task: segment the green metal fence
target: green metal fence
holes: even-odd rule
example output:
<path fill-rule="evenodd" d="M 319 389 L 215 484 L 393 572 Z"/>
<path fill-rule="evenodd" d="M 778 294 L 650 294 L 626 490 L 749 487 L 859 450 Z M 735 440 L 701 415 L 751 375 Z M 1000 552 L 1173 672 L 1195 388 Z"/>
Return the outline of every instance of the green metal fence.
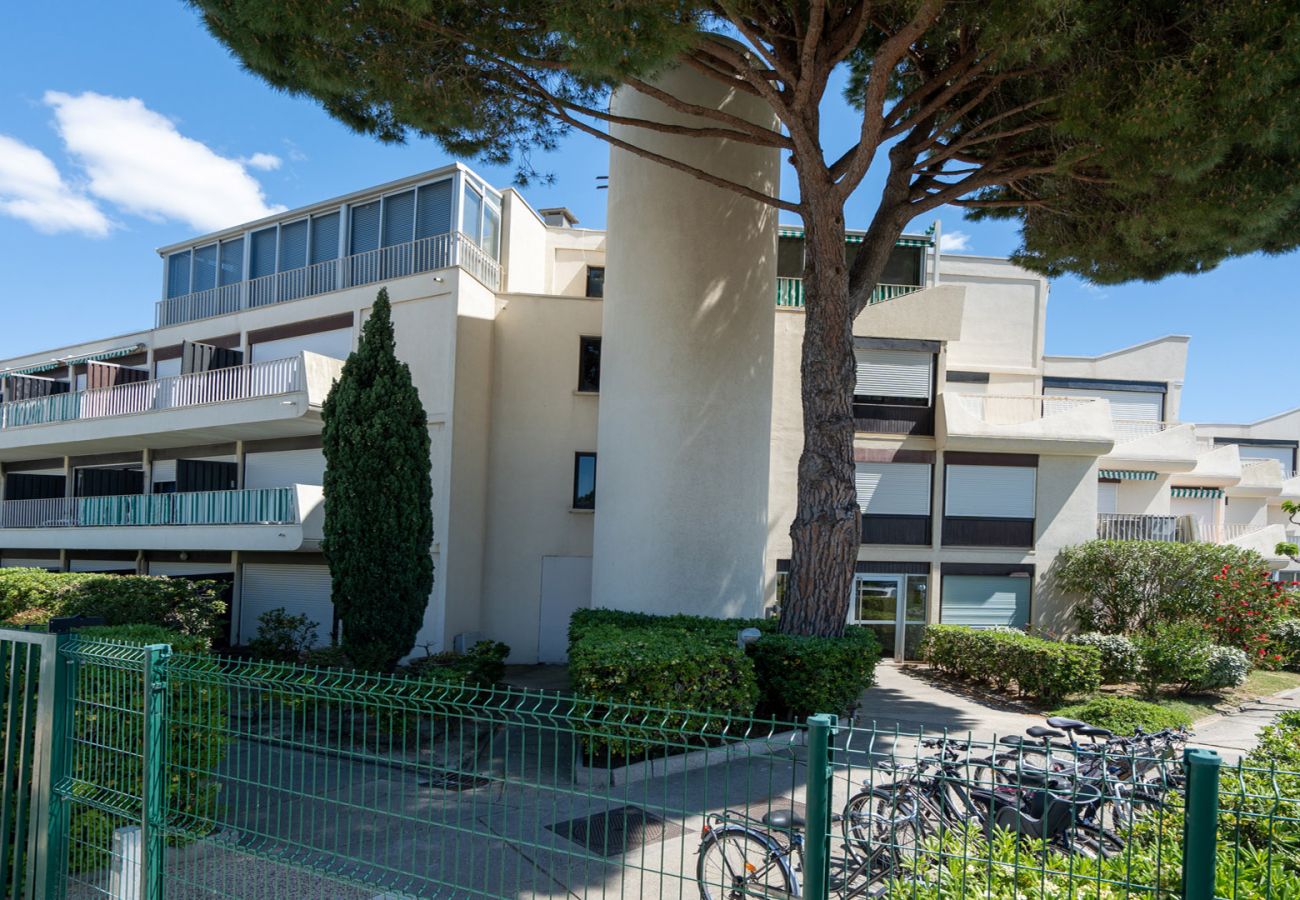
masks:
<path fill-rule="evenodd" d="M 42 739 L 29 725 L 49 716 L 50 767 L 25 781 L 28 798 L 48 797 L 41 840 L 7 840 L 6 875 L 15 868 L 29 896 L 82 898 L 507 897 L 993 897 L 1300 897 L 1300 774 L 1240 766 L 1220 772 L 1216 756 L 1190 750 L 1185 762 L 1176 739 L 1119 752 L 918 735 L 820 715 L 800 724 L 584 701 L 556 694 L 242 661 L 85 639 L 1 632 L 7 690 L 6 742 Z M 19 846 L 46 847 L 47 869 L 35 870 Z M 24 797 L 6 768 L 5 810 Z M 36 647 L 16 665 L 13 647 Z"/>

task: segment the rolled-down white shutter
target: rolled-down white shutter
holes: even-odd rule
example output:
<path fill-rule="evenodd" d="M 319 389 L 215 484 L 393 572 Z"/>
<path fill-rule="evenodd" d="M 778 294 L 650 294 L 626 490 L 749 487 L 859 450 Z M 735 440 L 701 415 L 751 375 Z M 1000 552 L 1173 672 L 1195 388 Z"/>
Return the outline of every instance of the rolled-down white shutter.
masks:
<path fill-rule="evenodd" d="M 248 453 L 245 458 L 245 489 L 259 489 L 289 486 L 295 484 L 322 485 L 325 466 L 323 451 L 318 449 Z"/>
<path fill-rule="evenodd" d="M 300 353 L 306 351 L 341 360 L 346 360 L 352 349 L 352 328 L 346 328 L 281 339 L 252 344 L 251 355 L 253 363 L 295 357 Z"/>
<path fill-rule="evenodd" d="M 929 399 L 931 395 L 931 374 L 934 355 L 925 351 L 902 350 L 863 350 L 856 350 L 856 380 L 855 395 Z"/>
<path fill-rule="evenodd" d="M 855 474 L 858 503 L 864 514 L 883 515 L 928 515 L 930 511 L 931 465 L 922 463 L 858 463 Z"/>
<path fill-rule="evenodd" d="M 1075 388 L 1055 388 L 1047 387 L 1043 390 L 1047 395 L 1077 398 L 1099 398 L 1109 401 L 1112 419 L 1122 421 L 1159 422 L 1163 417 L 1163 394 L 1159 392 L 1137 391 L 1098 390 Z"/>
<path fill-rule="evenodd" d="M 1035 518 L 1035 496 L 1036 468 L 1013 466 L 948 465 L 946 473 L 945 500 L 945 516 L 996 518 Z"/>
<path fill-rule="evenodd" d="M 156 484 L 176 481 L 176 476 L 177 464 L 175 460 L 166 460 L 153 463 L 152 472 L 152 483 Z"/>
<path fill-rule="evenodd" d="M 1273 459 L 1279 462 L 1284 474 L 1291 472 L 1295 467 L 1295 448 L 1278 446 L 1277 447 L 1263 446 L 1238 445 L 1239 456 L 1242 460 L 1253 459 Z"/>
<path fill-rule="evenodd" d="M 241 592 L 240 627 L 240 644 L 247 644 L 257 633 L 259 617 L 268 611 L 283 607 L 288 615 L 305 615 L 317 625 L 317 645 L 328 643 L 332 617 L 331 584 L 328 567 L 317 565 L 298 565 L 255 563 L 246 563 L 243 567 Z"/>
<path fill-rule="evenodd" d="M 1002 626 L 1022 627 L 1027 624 L 1031 589 L 1031 579 L 1002 576 L 968 576 L 947 575 L 942 577 L 941 623 L 979 627 Z"/>
<path fill-rule="evenodd" d="M 1118 482 L 1098 482 L 1098 514 L 1113 514 L 1117 512 L 1118 502 Z"/>

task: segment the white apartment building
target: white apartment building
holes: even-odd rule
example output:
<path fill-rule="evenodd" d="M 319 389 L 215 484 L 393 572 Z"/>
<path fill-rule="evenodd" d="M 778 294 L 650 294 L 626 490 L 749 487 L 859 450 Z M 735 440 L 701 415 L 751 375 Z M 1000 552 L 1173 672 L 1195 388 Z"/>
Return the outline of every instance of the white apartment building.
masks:
<path fill-rule="evenodd" d="M 801 230 L 779 225 L 770 209 L 617 151 L 611 158 L 608 232 L 582 229 L 566 209 L 534 210 L 515 189 L 498 190 L 458 164 L 161 248 L 163 279 L 153 327 L 0 361 L 0 565 L 221 578 L 231 585 L 230 642 L 249 641 L 261 614 L 278 606 L 313 617 L 326 641 L 332 619 L 328 571 L 319 549 L 323 523 L 321 406 L 381 286 L 390 291 L 399 355 L 408 362 L 429 419 L 436 575 L 419 643 L 438 651 L 481 635 L 510 644 L 515 662 L 563 659 L 569 613 L 585 605 L 719 615 L 759 615 L 778 603 L 788 560 L 800 446 Z M 1299 496 L 1300 410 L 1248 425 L 1194 425 L 1178 420 L 1188 338 L 1172 335 L 1086 359 L 1043 354 L 1048 282 L 999 258 L 938 253 L 934 233 L 904 236 L 876 296 L 855 325 L 858 368 L 855 453 L 863 529 L 851 619 L 875 627 L 889 651 L 909 655 L 927 621 L 1068 628 L 1071 599 L 1053 589 L 1052 563 L 1060 548 L 1094 538 L 1232 541 L 1265 554 L 1294 531 L 1279 503 Z M 748 173 L 752 184 L 773 186 L 777 167 L 771 151 L 744 146 L 719 162 Z"/>

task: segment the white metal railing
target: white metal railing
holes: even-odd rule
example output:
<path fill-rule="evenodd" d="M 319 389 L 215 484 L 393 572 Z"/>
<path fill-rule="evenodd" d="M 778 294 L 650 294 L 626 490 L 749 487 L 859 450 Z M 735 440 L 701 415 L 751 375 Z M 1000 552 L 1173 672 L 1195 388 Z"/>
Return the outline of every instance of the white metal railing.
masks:
<path fill-rule="evenodd" d="M 0 529 L 150 526 L 281 524 L 296 524 L 299 518 L 294 487 L 264 489 L 21 500 L 0 501 Z"/>
<path fill-rule="evenodd" d="M 0 404 L 0 428 L 6 429 L 54 422 L 106 417 L 203 405 L 217 402 L 274 396 L 303 390 L 305 380 L 301 356 L 132 383 Z"/>
<path fill-rule="evenodd" d="M 949 394 L 965 412 L 988 424 L 1005 425 L 1023 424 L 1099 402 L 1098 398 L 1025 395 Z"/>
<path fill-rule="evenodd" d="M 501 265 L 467 235 L 460 232 L 450 232 L 410 242 L 376 249 L 211 289 L 157 301 L 156 318 L 159 327 L 177 324 L 274 304 L 343 289 L 445 268 L 461 267 L 493 291 L 500 290 Z"/>
<path fill-rule="evenodd" d="M 1263 530 L 1269 526 L 1265 524 L 1237 523 L 1225 523 L 1214 529 L 1216 542 L 1230 542 Z"/>
<path fill-rule="evenodd" d="M 1103 513 L 1098 515 L 1097 526 L 1097 537 L 1107 540 L 1133 540 L 1179 542 L 1191 542 L 1197 539 L 1197 530 L 1190 516 Z"/>
<path fill-rule="evenodd" d="M 1136 420 L 1113 418 L 1112 421 L 1119 444 L 1120 443 L 1160 433 L 1181 423 L 1175 422 L 1151 420 Z"/>
<path fill-rule="evenodd" d="M 800 309 L 804 307 L 804 290 L 802 278 L 788 277 L 778 277 L 776 303 L 778 307 Z M 868 306 L 922 290 L 922 285 L 879 284 L 874 288 Z"/>

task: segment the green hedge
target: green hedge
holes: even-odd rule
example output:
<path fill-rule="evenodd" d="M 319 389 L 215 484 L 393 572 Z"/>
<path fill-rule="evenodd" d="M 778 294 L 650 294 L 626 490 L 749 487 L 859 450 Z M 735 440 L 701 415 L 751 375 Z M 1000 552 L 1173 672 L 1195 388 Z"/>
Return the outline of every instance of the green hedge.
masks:
<path fill-rule="evenodd" d="M 229 742 L 229 696 L 224 688 L 191 679 L 173 679 L 169 688 L 168 771 L 169 807 L 195 836 L 206 832 L 217 813 L 218 786 L 209 776 L 225 757 Z M 99 751 L 73 753 L 73 777 L 80 782 L 132 796 L 140 796 L 143 774 L 137 755 L 141 735 L 143 692 L 138 675 L 118 668 L 87 663 L 79 666 L 74 734 L 94 741 Z M 94 807 L 74 802 L 71 807 L 70 867 L 75 873 L 95 870 L 108 865 L 113 830 L 127 823 Z M 151 625 L 89 627 L 78 631 L 84 638 L 140 644 L 169 643 L 176 652 L 203 654 L 209 647 L 206 637 L 179 633 Z"/>
<path fill-rule="evenodd" d="M 35 624 L 56 616 L 86 615 L 103 617 L 108 626 L 147 622 L 182 634 L 215 637 L 219 621 L 227 606 L 221 598 L 222 588 L 215 582 L 146 576 L 48 572 L 40 569 L 4 568 L 0 570 L 0 622 L 19 624 Z"/>
<path fill-rule="evenodd" d="M 1062 707 L 1052 711 L 1051 715 L 1077 719 L 1099 727 L 1107 728 L 1118 735 L 1133 735 L 1139 727 L 1147 732 L 1155 732 L 1167 727 L 1191 726 L 1191 717 L 1187 712 L 1139 700 L 1123 697 L 1097 697 L 1085 702 Z"/>
<path fill-rule="evenodd" d="M 854 706 L 862 692 L 872 683 L 875 667 L 880 658 L 880 645 L 871 629 L 856 627 L 849 629 L 843 637 L 828 638 L 767 634 L 749 648 L 748 655 L 754 666 L 762 699 L 762 713 L 789 721 L 801 721 L 809 715 L 822 712 L 841 713 Z"/>
<path fill-rule="evenodd" d="M 678 630 L 708 635 L 735 645 L 737 631 L 746 628 L 755 628 L 766 634 L 777 633 L 777 620 L 768 618 L 742 619 L 723 619 L 682 614 L 662 616 L 636 612 L 596 608 L 575 611 L 571 616 L 568 633 L 570 645 L 581 640 L 592 629 L 610 626 L 625 630 L 652 627 L 657 629 Z"/>
<path fill-rule="evenodd" d="M 1014 684 L 1021 694 L 1035 697 L 1047 703 L 1057 702 L 1073 694 L 1090 693 L 1101 687 L 1101 655 L 1094 647 L 1047 640 L 1010 630 L 980 630 L 964 626 L 938 625 L 927 627 L 922 647 L 923 658 L 938 669 L 953 676 L 990 684 L 997 690 L 1006 691 Z"/>
<path fill-rule="evenodd" d="M 753 665 L 734 642 L 728 646 L 713 635 L 678 628 L 628 627 L 608 624 L 583 626 L 580 639 L 569 645 L 569 674 L 579 714 L 609 718 L 583 735 L 583 744 L 592 757 L 611 761 L 661 755 L 675 747 L 705 743 L 726 730 L 726 716 L 751 714 L 760 696 Z M 675 714 L 630 715 L 610 708 L 625 704 L 675 710 Z"/>

